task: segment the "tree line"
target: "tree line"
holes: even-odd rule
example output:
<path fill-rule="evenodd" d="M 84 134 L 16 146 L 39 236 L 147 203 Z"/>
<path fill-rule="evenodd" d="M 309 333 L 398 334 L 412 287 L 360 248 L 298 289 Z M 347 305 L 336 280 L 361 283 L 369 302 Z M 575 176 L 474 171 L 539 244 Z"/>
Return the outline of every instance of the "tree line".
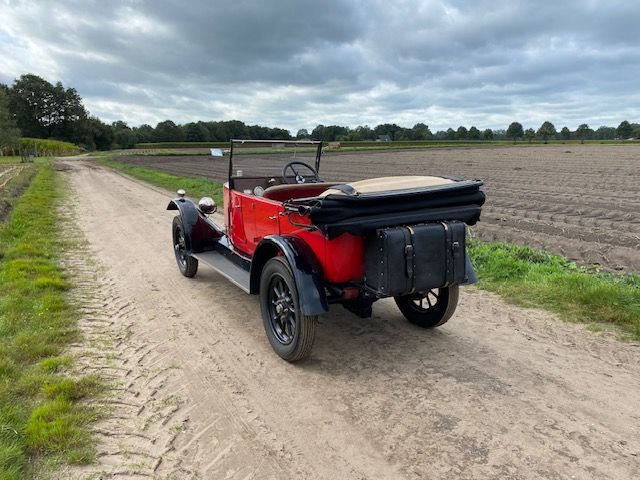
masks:
<path fill-rule="evenodd" d="M 505 129 L 480 129 L 475 126 L 451 128 L 433 133 L 425 123 L 417 123 L 409 129 L 390 122 L 372 128 L 366 125 L 353 128 L 339 125 L 318 125 L 310 132 L 306 129 L 301 129 L 293 136 L 289 130 L 257 125 L 248 125 L 239 120 L 221 121 L 201 121 L 177 124 L 171 120 L 160 121 L 155 127 L 147 124 L 131 127 L 123 119 L 109 124 L 90 114 L 83 104 L 82 98 L 74 88 L 67 88 L 60 82 L 53 84 L 34 74 L 24 74 L 11 85 L 0 84 L 0 150 L 16 144 L 19 137 L 53 139 L 74 143 L 88 150 L 107 150 L 115 148 L 132 148 L 139 143 L 162 142 L 223 142 L 235 138 L 274 139 L 310 139 L 328 141 L 425 141 L 432 140 L 455 141 L 512 140 L 513 142 L 540 139 L 546 143 L 549 139 L 570 140 L 603 140 L 640 138 L 640 124 L 623 121 L 616 127 L 601 126 L 594 130 L 587 123 L 580 125 L 574 132 L 565 126 L 558 131 L 551 122 L 546 121 L 537 129 L 523 127 L 520 122 L 513 122 Z"/>
<path fill-rule="evenodd" d="M 635 123 L 631 123 L 625 120 L 620 123 L 617 128 L 612 127 L 602 126 L 595 130 L 591 128 L 586 123 L 580 124 L 575 131 L 571 131 L 568 127 L 564 126 L 559 132 L 552 122 L 546 121 L 536 130 L 529 128 L 525 130 L 519 122 L 512 122 L 504 133 L 505 137 L 516 142 L 523 139 L 530 142 L 534 139 L 538 138 L 547 143 L 549 139 L 564 140 L 579 140 L 583 143 L 586 140 L 593 140 L 636 139 L 640 138 L 640 124 Z"/>

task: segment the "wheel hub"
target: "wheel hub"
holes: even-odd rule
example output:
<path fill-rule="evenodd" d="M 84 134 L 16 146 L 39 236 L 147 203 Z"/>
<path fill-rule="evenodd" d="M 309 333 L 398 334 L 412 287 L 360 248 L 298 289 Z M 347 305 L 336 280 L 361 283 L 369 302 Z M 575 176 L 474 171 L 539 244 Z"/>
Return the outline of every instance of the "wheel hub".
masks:
<path fill-rule="evenodd" d="M 286 344 L 290 343 L 293 338 L 295 330 L 295 312 L 292 298 L 288 286 L 281 278 L 276 280 L 272 283 L 270 293 L 271 313 L 271 323 L 273 328 L 273 332 L 281 343 Z"/>

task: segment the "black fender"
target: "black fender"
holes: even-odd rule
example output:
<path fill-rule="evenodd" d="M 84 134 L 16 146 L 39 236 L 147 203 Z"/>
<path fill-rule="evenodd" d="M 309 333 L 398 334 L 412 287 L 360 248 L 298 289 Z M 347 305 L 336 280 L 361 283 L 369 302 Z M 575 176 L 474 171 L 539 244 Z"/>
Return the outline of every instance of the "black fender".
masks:
<path fill-rule="evenodd" d="M 259 294 L 260 280 L 262 270 L 267 261 L 280 253 L 285 257 L 292 271 L 298 294 L 300 310 L 305 315 L 317 315 L 327 313 L 329 309 L 324 287 L 321 267 L 310 247 L 298 237 L 285 235 L 271 235 L 263 238 L 255 250 L 251 263 L 250 274 L 250 293 Z"/>
<path fill-rule="evenodd" d="M 472 263 L 467 252 L 465 252 L 465 275 L 464 280 L 461 285 L 469 285 L 477 283 L 478 278 Z"/>
<path fill-rule="evenodd" d="M 203 214 L 192 200 L 185 198 L 177 198 L 170 201 L 166 210 L 178 210 L 182 219 L 187 253 L 198 253 L 211 250 L 215 247 L 216 242 L 224 235 L 223 231 Z"/>

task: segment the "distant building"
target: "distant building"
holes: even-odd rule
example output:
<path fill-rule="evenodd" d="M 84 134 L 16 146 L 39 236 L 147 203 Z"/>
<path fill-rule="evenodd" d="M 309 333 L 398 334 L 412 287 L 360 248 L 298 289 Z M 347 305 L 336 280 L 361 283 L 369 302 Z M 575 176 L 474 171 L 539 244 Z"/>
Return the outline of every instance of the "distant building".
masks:
<path fill-rule="evenodd" d="M 385 135 L 378 135 L 376 141 L 383 142 L 388 142 L 392 141 L 391 137 L 387 134 L 383 134 Z"/>

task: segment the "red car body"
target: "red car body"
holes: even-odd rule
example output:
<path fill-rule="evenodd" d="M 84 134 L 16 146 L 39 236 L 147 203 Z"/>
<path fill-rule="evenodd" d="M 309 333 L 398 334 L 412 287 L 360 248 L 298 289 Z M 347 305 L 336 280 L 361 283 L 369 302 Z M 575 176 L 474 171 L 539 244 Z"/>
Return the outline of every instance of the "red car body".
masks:
<path fill-rule="evenodd" d="M 208 216 L 218 208 L 207 196 L 196 204 L 179 191 L 179 197 L 170 201 L 168 209 L 178 211 L 172 226 L 174 251 L 180 272 L 189 278 L 196 274 L 199 262 L 204 262 L 250 294 L 259 294 L 264 327 L 272 347 L 284 360 L 297 361 L 310 355 L 318 315 L 327 314 L 330 304 L 340 304 L 360 317 L 371 317 L 372 305 L 379 298 L 393 297 L 407 319 L 418 326 L 427 328 L 442 325 L 453 315 L 458 297 L 458 285 L 475 282 L 475 273 L 465 250 L 465 225 L 478 221 L 485 197 L 480 188 L 483 182 L 439 177 L 393 177 L 349 184 L 322 181 L 318 174 L 323 143 L 310 141 L 267 141 L 233 140 L 230 147 L 228 180 L 223 187 L 224 225 L 218 225 Z M 234 163 L 243 147 L 250 159 L 270 165 L 280 152 L 293 151 L 293 159 L 284 166 L 281 175 L 246 176 L 240 169 L 234 172 Z M 300 152 L 315 156 L 315 166 L 300 161 Z"/>
<path fill-rule="evenodd" d="M 230 189 L 227 181 L 223 187 L 224 208 L 227 231 L 232 244 L 243 254 L 251 256 L 264 237 L 271 235 L 291 235 L 301 238 L 313 251 L 324 273 L 324 277 L 328 282 L 335 283 L 354 282 L 363 279 L 363 237 L 352 235 L 347 233 L 328 241 L 319 230 L 310 231 L 298 225 L 292 225 L 290 216 L 286 212 L 282 201 L 261 197 Z M 301 215 L 293 214 L 295 223 L 312 226 L 310 220 Z M 305 197 L 307 192 L 296 192 Z"/>

